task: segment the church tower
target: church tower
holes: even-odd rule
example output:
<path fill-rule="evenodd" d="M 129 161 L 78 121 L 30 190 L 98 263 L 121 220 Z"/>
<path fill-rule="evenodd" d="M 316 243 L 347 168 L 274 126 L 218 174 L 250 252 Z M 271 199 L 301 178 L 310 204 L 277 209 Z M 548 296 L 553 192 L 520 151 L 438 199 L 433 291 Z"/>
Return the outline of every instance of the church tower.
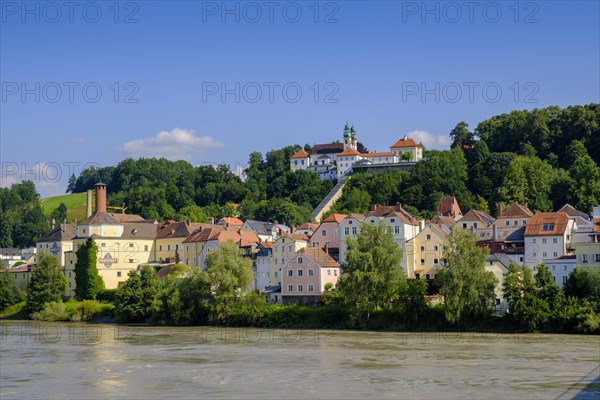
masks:
<path fill-rule="evenodd" d="M 344 128 L 344 134 L 343 132 L 344 141 L 344 148 L 352 148 L 352 143 L 351 130 L 347 122 Z"/>
<path fill-rule="evenodd" d="M 354 127 L 354 125 L 351 126 L 350 132 L 351 148 L 354 148 L 352 149 L 357 150 L 357 138 L 356 131 Z"/>

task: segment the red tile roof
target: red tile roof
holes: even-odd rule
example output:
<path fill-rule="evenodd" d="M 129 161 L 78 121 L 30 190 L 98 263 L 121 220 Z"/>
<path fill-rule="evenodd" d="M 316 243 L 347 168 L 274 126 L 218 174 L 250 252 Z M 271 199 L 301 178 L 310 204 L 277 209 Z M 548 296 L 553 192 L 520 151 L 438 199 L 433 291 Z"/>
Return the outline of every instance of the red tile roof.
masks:
<path fill-rule="evenodd" d="M 303 149 L 301 149 L 293 155 L 292 154 L 291 159 L 298 159 L 309 158 L 309 154 Z"/>
<path fill-rule="evenodd" d="M 351 148 L 345 148 L 343 151 L 337 154 L 339 156 L 349 156 L 354 155 L 361 156 L 362 154 L 356 150 L 355 150 Z"/>
<path fill-rule="evenodd" d="M 444 225 L 449 228 L 453 228 L 456 224 L 456 222 L 453 217 L 445 216 L 434 216 L 430 221 L 430 223 L 435 224 Z"/>
<path fill-rule="evenodd" d="M 339 224 L 340 223 L 348 216 L 344 214 L 332 214 L 324 220 L 323 219 L 322 223 L 329 222 L 335 222 Z"/>
<path fill-rule="evenodd" d="M 561 235 L 563 235 L 567 229 L 570 218 L 565 212 L 539 212 L 530 218 L 527 223 L 525 231 L 525 236 Z"/>
<path fill-rule="evenodd" d="M 437 211 L 438 215 L 447 216 L 457 217 L 457 216 L 462 214 L 459 206 L 455 196 L 443 196 L 440 200 L 439 206 Z"/>
<path fill-rule="evenodd" d="M 311 258 L 314 262 L 318 264 L 322 267 L 335 268 L 340 267 L 340 264 L 323 250 L 318 247 L 307 247 L 299 250 L 296 254 L 305 254 Z"/>
<path fill-rule="evenodd" d="M 223 217 L 218 221 L 227 224 L 227 226 L 240 226 L 244 225 L 244 222 L 237 218 L 233 217 Z"/>
<path fill-rule="evenodd" d="M 501 215 L 498 216 L 498 218 L 511 218 L 532 217 L 534 213 L 525 206 L 517 203 L 513 203 L 508 209 L 503 211 Z"/>
<path fill-rule="evenodd" d="M 394 145 L 391 146 L 392 149 L 398 148 L 413 147 L 422 147 L 420 144 L 416 143 L 413 139 L 404 137 L 406 138 L 399 139 Z"/>

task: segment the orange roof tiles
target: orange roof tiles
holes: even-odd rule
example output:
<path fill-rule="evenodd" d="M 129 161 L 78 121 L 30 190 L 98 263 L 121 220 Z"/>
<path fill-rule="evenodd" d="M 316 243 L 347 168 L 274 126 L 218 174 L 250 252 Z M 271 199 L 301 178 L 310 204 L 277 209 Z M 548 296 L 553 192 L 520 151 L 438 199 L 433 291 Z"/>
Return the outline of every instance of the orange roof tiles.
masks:
<path fill-rule="evenodd" d="M 310 257 L 313 261 L 323 267 L 333 268 L 340 267 L 340 264 L 323 250 L 318 247 L 307 247 L 299 250 L 296 254 L 305 254 Z"/>
<path fill-rule="evenodd" d="M 508 209 L 503 211 L 501 215 L 498 216 L 498 218 L 511 218 L 532 217 L 533 213 L 525 206 L 517 203 L 513 203 Z"/>
<path fill-rule="evenodd" d="M 561 235 L 563 235 L 567 229 L 570 218 L 565 212 L 539 212 L 530 218 L 527 223 L 525 231 L 525 236 Z"/>
<path fill-rule="evenodd" d="M 396 148 L 415 147 L 422 147 L 420 144 L 416 143 L 413 139 L 409 138 L 405 138 L 398 140 L 395 144 L 391 146 L 392 149 Z"/>
<path fill-rule="evenodd" d="M 305 158 L 309 158 L 309 153 L 308 153 L 303 149 L 301 149 L 293 155 L 292 154 L 291 159 L 298 159 Z"/>
<path fill-rule="evenodd" d="M 341 152 L 336 155 L 339 156 L 351 156 L 353 155 L 362 156 L 362 154 L 356 150 L 355 150 L 351 148 L 346 148 Z"/>
<path fill-rule="evenodd" d="M 332 214 L 324 220 L 323 219 L 322 223 L 329 222 L 335 222 L 339 224 L 340 223 L 348 216 L 344 214 Z"/>

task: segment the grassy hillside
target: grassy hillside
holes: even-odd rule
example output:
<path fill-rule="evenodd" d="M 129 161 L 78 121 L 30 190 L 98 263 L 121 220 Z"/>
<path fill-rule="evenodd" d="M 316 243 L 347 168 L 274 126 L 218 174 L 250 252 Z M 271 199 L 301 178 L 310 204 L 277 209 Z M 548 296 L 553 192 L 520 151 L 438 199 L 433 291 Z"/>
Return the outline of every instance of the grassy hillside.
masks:
<path fill-rule="evenodd" d="M 63 202 L 67 207 L 67 218 L 69 222 L 74 220 L 81 221 L 86 218 L 86 192 L 78 193 L 69 194 L 42 199 L 42 206 L 45 214 L 49 216 L 53 210 L 57 208 Z"/>

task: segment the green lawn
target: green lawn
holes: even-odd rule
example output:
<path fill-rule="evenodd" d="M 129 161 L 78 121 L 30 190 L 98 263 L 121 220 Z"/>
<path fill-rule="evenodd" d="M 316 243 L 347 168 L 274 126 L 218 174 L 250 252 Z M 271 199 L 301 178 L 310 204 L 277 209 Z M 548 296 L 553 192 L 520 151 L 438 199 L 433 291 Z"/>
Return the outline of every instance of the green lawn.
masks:
<path fill-rule="evenodd" d="M 67 218 L 69 223 L 74 220 L 81 221 L 86 218 L 86 193 L 84 192 L 80 193 L 69 194 L 42 199 L 42 205 L 45 214 L 49 216 L 53 210 L 57 208 L 63 202 L 67 207 Z"/>

